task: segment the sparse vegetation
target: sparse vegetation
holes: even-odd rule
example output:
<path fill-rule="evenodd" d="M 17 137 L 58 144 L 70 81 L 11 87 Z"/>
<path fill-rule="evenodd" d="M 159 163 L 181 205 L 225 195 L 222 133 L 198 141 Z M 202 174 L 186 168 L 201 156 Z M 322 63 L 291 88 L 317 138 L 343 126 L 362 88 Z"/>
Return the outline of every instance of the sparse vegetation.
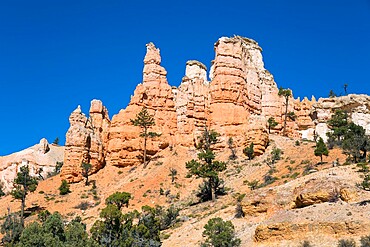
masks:
<path fill-rule="evenodd" d="M 29 192 L 33 192 L 36 190 L 38 183 L 37 179 L 31 176 L 30 175 L 28 166 L 22 166 L 17 174 L 16 178 L 14 180 L 14 188 L 11 194 L 13 198 L 21 201 L 21 212 L 20 216 L 22 228 L 24 225 L 24 212 L 26 200 L 26 198 Z"/>

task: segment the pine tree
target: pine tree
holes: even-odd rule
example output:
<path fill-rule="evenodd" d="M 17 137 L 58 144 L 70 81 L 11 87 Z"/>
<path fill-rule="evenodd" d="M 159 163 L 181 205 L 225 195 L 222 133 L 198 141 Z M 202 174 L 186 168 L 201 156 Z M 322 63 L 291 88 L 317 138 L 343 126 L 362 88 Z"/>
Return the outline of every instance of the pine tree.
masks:
<path fill-rule="evenodd" d="M 288 109 L 289 99 L 292 95 L 292 93 L 290 89 L 285 89 L 281 87 L 280 88 L 278 94 L 279 96 L 283 96 L 285 99 L 285 115 L 284 120 L 283 135 L 286 136 L 286 125 L 288 114 Z"/>
<path fill-rule="evenodd" d="M 323 155 L 328 156 L 329 152 L 327 147 L 322 138 L 320 137 L 316 145 L 316 147 L 314 151 L 315 156 L 320 156 L 321 160 L 321 164 L 323 161 L 322 155 L 323 157 Z"/>
<path fill-rule="evenodd" d="M 139 126 L 142 130 L 141 134 L 140 132 L 140 137 L 143 137 L 144 139 L 143 158 L 144 168 L 146 167 L 147 151 L 146 147 L 147 145 L 147 139 L 148 137 L 153 138 L 161 135 L 155 132 L 149 132 L 150 127 L 155 125 L 154 117 L 151 115 L 149 113 L 145 107 L 143 107 L 141 111 L 136 115 L 135 119 L 130 119 L 131 123 L 135 126 Z"/>
<path fill-rule="evenodd" d="M 16 178 L 14 180 L 14 188 L 11 194 L 15 199 L 21 200 L 21 225 L 24 226 L 24 212 L 26 200 L 26 198 L 29 192 L 33 192 L 36 190 L 38 183 L 37 179 L 29 175 L 29 167 L 27 166 L 22 166 L 17 174 Z"/>
<path fill-rule="evenodd" d="M 215 192 L 220 184 L 220 180 L 218 174 L 226 169 L 226 163 L 215 160 L 215 155 L 211 147 L 213 145 L 217 143 L 217 137 L 220 135 L 214 131 L 210 131 L 206 128 L 201 137 L 197 148 L 200 152 L 198 154 L 198 161 L 194 160 L 194 159 L 186 163 L 186 167 L 189 171 L 188 175 L 194 175 L 201 178 L 205 179 L 208 187 L 210 188 L 210 192 L 212 200 L 215 200 L 216 196 Z"/>

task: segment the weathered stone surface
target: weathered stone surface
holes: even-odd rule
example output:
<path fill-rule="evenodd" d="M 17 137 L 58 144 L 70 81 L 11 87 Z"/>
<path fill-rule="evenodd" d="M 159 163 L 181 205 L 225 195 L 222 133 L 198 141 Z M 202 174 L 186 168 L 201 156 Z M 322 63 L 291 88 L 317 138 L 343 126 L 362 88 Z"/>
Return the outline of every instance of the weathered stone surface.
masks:
<path fill-rule="evenodd" d="M 198 137 L 208 124 L 206 123 L 209 116 L 209 83 L 206 77 L 206 68 L 202 63 L 192 60 L 187 62 L 185 75 L 178 89 L 173 87 L 174 98 L 176 106 L 177 120 L 177 127 L 178 131 L 177 136 L 177 143 L 186 146 L 191 146 L 195 144 Z"/>
<path fill-rule="evenodd" d="M 39 172 L 43 178 L 46 178 L 49 172 L 53 172 L 56 164 L 56 162 L 62 162 L 63 160 L 64 147 L 60 146 L 53 145 L 49 145 L 47 140 L 44 138 L 40 140 L 40 143 L 33 146 L 24 150 L 5 156 L 0 157 L 0 183 L 4 183 L 4 191 L 9 192 L 13 187 L 13 181 L 15 177 L 21 166 L 28 165 L 30 170 L 30 175 L 39 177 Z"/>
<path fill-rule="evenodd" d="M 267 241 L 270 242 L 303 238 L 305 235 L 312 234 L 323 234 L 332 236 L 341 237 L 348 235 L 355 236 L 367 234 L 370 229 L 370 223 L 366 222 L 352 221 L 345 222 L 330 222 L 296 223 L 280 222 L 282 223 L 265 224 L 257 226 L 254 236 L 254 240 L 257 242 L 263 242 Z"/>
<path fill-rule="evenodd" d="M 326 123 L 337 110 L 343 110 L 347 112 L 349 117 L 352 122 L 361 126 L 365 129 L 367 134 L 370 134 L 370 96 L 366 95 L 362 95 L 350 94 L 350 95 L 338 97 L 328 98 L 320 98 L 312 107 L 312 113 L 314 122 L 316 126 L 316 131 L 317 135 L 321 137 L 326 141 L 327 139 L 326 133 L 330 130 L 329 129 Z"/>
<path fill-rule="evenodd" d="M 93 100 L 91 103 L 90 112 L 90 116 L 88 119 L 82 112 L 79 105 L 72 113 L 69 119 L 70 123 L 70 127 L 66 135 L 64 162 L 61 173 L 61 177 L 69 182 L 78 182 L 82 180 L 81 170 L 81 163 L 90 163 L 92 166 L 90 173 L 95 173 L 105 165 L 106 150 L 104 145 L 107 141 L 108 137 L 108 131 L 110 124 L 109 116 L 107 110 L 99 100 Z"/>

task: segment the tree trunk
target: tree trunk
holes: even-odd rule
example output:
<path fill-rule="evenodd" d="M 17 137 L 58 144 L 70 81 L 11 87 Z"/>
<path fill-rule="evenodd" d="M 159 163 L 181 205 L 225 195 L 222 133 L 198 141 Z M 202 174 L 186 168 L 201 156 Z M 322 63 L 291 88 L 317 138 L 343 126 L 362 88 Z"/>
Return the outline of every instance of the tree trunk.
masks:
<path fill-rule="evenodd" d="M 286 104 L 285 115 L 284 124 L 283 135 L 286 136 L 286 126 L 287 118 L 288 104 L 289 99 L 290 98 L 286 97 Z"/>
<path fill-rule="evenodd" d="M 320 159 L 321 157 L 321 163 L 323 163 L 323 158 L 321 154 Z"/>
<path fill-rule="evenodd" d="M 144 164 L 144 168 L 146 168 L 146 150 L 147 136 L 147 129 L 145 128 L 144 132 L 145 130 L 144 143 L 144 155 L 143 160 Z"/>
<path fill-rule="evenodd" d="M 85 186 L 88 186 L 89 182 L 88 181 L 88 174 L 86 174 L 86 179 Z"/>
<path fill-rule="evenodd" d="M 26 197 L 25 199 L 25 195 L 24 195 L 21 200 L 21 224 L 24 229 L 24 215 L 25 201 Z"/>
<path fill-rule="evenodd" d="M 209 181 L 209 185 L 211 194 L 211 198 L 213 202 L 214 201 L 216 200 L 215 189 L 213 184 L 215 184 L 211 181 L 213 181 L 210 177 Z"/>

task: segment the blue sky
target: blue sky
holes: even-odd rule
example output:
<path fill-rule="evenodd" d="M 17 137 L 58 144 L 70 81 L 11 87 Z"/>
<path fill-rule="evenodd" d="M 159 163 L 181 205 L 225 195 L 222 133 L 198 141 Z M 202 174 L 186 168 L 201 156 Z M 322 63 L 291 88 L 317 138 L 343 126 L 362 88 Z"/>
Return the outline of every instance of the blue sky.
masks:
<path fill-rule="evenodd" d="M 343 85 L 347 82 L 349 93 L 370 93 L 370 0 L 322 0 L 300 1 L 293 0 L 229 1 L 208 1 L 194 0 L 182 1 L 54 0 L 5 0 L 0 2 L 0 93 L 1 116 L 0 127 L 0 155 L 5 155 L 23 149 L 36 143 L 44 136 L 51 142 L 58 136 L 64 145 L 65 134 L 69 127 L 68 116 L 80 103 L 84 112 L 88 112 L 90 101 L 95 98 L 101 99 L 108 109 L 111 116 L 126 106 L 137 84 L 141 81 L 146 42 L 154 42 L 161 50 L 162 64 L 168 72 L 168 80 L 171 85 L 178 86 L 184 74 L 186 60 L 196 59 L 209 66 L 214 56 L 213 44 L 222 36 L 242 35 L 254 39 L 262 46 L 265 66 L 274 76 L 279 86 L 292 88 L 295 96 L 327 96 L 331 88 L 338 94 L 343 93 Z"/>

